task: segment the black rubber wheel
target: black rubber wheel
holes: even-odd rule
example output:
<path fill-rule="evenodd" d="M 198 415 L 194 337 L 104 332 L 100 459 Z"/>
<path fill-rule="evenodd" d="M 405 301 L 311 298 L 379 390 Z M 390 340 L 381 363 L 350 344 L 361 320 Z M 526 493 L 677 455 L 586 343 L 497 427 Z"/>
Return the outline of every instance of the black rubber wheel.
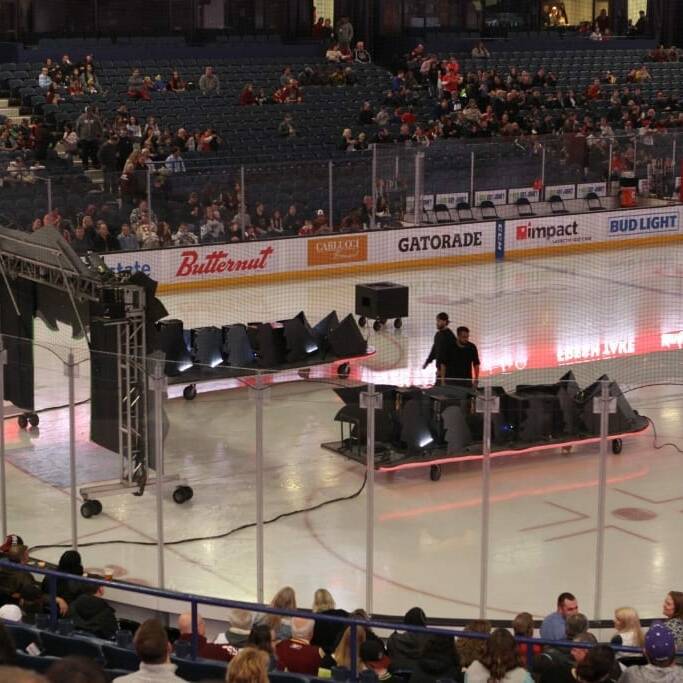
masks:
<path fill-rule="evenodd" d="M 27 415 L 23 414 L 19 415 L 17 419 L 19 427 L 22 429 L 26 429 L 28 425 L 28 419 Z"/>
<path fill-rule="evenodd" d="M 174 491 L 172 495 L 174 502 L 178 504 L 182 504 L 188 500 L 186 489 L 188 487 L 182 486 L 178 486 Z"/>
<path fill-rule="evenodd" d="M 192 499 L 194 494 L 193 489 L 189 486 L 184 486 L 180 488 L 184 489 L 186 497 L 186 501 L 188 501 Z"/>
<path fill-rule="evenodd" d="M 345 379 L 350 375 L 351 368 L 349 363 L 343 363 L 338 366 L 337 371 L 338 377 Z"/>
<path fill-rule="evenodd" d="M 195 384 L 191 384 L 186 386 L 183 391 L 183 395 L 184 399 L 190 401 L 195 399 L 197 395 L 197 389 Z"/>
<path fill-rule="evenodd" d="M 96 507 L 92 504 L 96 501 L 86 500 L 81 506 L 80 510 L 82 517 L 87 519 L 92 517 L 96 515 Z"/>
<path fill-rule="evenodd" d="M 382 322 L 378 320 L 375 320 L 373 324 L 373 328 L 375 331 L 379 331 L 382 327 Z"/>
<path fill-rule="evenodd" d="M 102 504 L 99 500 L 93 499 L 89 501 L 93 508 L 95 516 L 100 514 L 102 512 L 103 508 Z"/>
<path fill-rule="evenodd" d="M 33 427 L 37 427 L 39 424 L 40 420 L 39 415 L 35 413 L 32 413 L 28 415 L 28 420 L 29 424 Z"/>
<path fill-rule="evenodd" d="M 402 326 L 402 319 L 400 318 L 398 318 L 394 320 L 394 328 L 396 329 L 400 329 Z"/>
<path fill-rule="evenodd" d="M 623 443 L 622 439 L 616 438 L 618 439 L 613 439 L 611 442 L 612 453 L 616 455 L 621 453 L 623 448 Z"/>
<path fill-rule="evenodd" d="M 367 323 L 367 320 L 365 316 L 360 316 L 358 319 L 358 325 L 361 327 L 365 327 Z"/>
<path fill-rule="evenodd" d="M 439 481 L 441 477 L 442 472 L 441 471 L 441 466 L 439 465 L 434 465 L 430 466 L 430 479 L 433 481 Z"/>

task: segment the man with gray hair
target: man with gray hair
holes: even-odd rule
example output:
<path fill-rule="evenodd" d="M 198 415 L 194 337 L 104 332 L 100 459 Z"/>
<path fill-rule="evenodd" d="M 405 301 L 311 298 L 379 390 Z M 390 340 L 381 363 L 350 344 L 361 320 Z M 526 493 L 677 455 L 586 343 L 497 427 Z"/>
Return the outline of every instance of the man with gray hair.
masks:
<path fill-rule="evenodd" d="M 228 644 L 239 650 L 247 645 L 250 632 L 254 622 L 254 613 L 250 611 L 236 608 L 231 608 L 228 615 L 229 623 L 229 627 L 225 632 L 218 635 L 214 642 L 219 645 Z"/>
<path fill-rule="evenodd" d="M 317 676 L 321 661 L 320 653 L 317 647 L 310 644 L 315 624 L 314 620 L 301 617 L 294 617 L 291 621 L 291 628 L 292 634 L 290 638 L 279 642 L 276 646 L 276 654 L 279 661 L 285 671 L 313 676 Z"/>

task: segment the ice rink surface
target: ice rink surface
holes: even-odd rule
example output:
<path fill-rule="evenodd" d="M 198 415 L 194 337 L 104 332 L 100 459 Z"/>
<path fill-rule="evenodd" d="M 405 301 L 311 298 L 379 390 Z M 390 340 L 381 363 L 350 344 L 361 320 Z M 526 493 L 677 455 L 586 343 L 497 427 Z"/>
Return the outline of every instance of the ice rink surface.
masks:
<path fill-rule="evenodd" d="M 466 324 L 481 354 L 483 372 L 510 390 L 519 382 L 553 382 L 571 367 L 584 386 L 606 373 L 626 390 L 632 406 L 655 421 L 659 443 L 683 444 L 683 246 L 675 246 L 425 270 L 414 270 L 293 283 L 161 295 L 170 315 L 184 320 L 186 327 L 285 318 L 304 310 L 312 324 L 334 308 L 341 316 L 353 311 L 355 283 L 390 280 L 410 286 L 411 310 L 402 330 L 365 331 L 378 354 L 353 368 L 353 379 L 404 385 L 429 383 L 434 370 L 420 370 L 433 338 L 435 313 L 447 310 L 454 325 Z M 581 608 L 592 616 L 596 546 L 598 446 L 581 446 L 568 455 L 556 450 L 493 461 L 488 616 L 503 619 L 525 609 L 539 616 L 550 611 L 556 594 L 567 589 L 577 594 Z M 475 616 L 478 612 L 481 509 L 481 462 L 446 465 L 441 481 L 431 483 L 424 469 L 375 476 L 375 612 L 400 614 L 417 603 L 433 616 Z M 670 446 L 656 449 L 652 430 L 626 441 L 621 455 L 609 455 L 605 577 L 603 618 L 622 605 L 635 606 L 642 616 L 658 616 L 665 592 L 681 587 L 683 500 L 683 456 Z M 254 455 L 255 409 L 248 388 L 200 393 L 192 403 L 171 395 L 165 406 L 171 426 L 166 442 L 166 471 L 181 473 L 194 488 L 194 500 L 181 506 L 164 499 L 165 539 L 175 541 L 221 534 L 255 520 Z M 265 411 L 266 518 L 358 492 L 363 481 L 363 468 L 319 447 L 322 442 L 338 438 L 339 425 L 332 420 L 341 404 L 328 381 L 287 381 L 273 386 Z M 287 583 L 296 589 L 301 606 L 309 605 L 316 587 L 329 588 L 341 606 L 352 609 L 363 604 L 365 547 L 365 493 L 266 526 L 265 580 L 267 597 Z M 14 420 L 6 420 L 9 529 L 33 545 L 69 543 L 68 414 L 63 408 L 42 413 L 39 430 L 20 431 Z M 118 578 L 156 583 L 156 548 L 131 545 L 86 546 L 90 542 L 120 539 L 152 542 L 156 539 L 155 498 L 151 489 L 142 497 L 122 495 L 101 499 L 106 509 L 98 518 L 78 520 L 85 567 L 110 567 Z M 166 547 L 167 587 L 237 599 L 255 599 L 255 530 L 251 527 L 220 539 L 192 541 Z M 83 341 L 70 341 L 66 330 L 54 335 L 37 322 L 36 376 L 38 409 L 66 404 L 66 382 L 59 359 L 72 344 L 79 358 L 86 358 Z M 77 409 L 78 484 L 118 475 L 117 456 L 89 443 L 89 408 L 86 403 Z M 76 398 L 89 397 L 88 363 L 82 364 Z M 62 550 L 48 547 L 34 554 L 55 560 Z"/>

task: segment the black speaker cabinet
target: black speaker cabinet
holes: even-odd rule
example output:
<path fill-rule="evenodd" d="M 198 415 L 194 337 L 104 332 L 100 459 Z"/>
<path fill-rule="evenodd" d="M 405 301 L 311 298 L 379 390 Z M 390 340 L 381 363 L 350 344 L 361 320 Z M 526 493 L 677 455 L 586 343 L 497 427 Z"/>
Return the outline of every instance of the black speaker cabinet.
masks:
<path fill-rule="evenodd" d="M 355 320 L 352 315 L 348 315 L 339 325 L 330 332 L 328 338 L 333 354 L 338 358 L 345 358 L 365 355 L 367 348 L 367 342 L 363 337 L 359 328 Z"/>
<path fill-rule="evenodd" d="M 361 284 L 355 286 L 355 311 L 356 315 L 371 319 L 396 319 L 409 317 L 409 288 L 405 286 L 389 282 L 377 282 L 379 283 Z"/>

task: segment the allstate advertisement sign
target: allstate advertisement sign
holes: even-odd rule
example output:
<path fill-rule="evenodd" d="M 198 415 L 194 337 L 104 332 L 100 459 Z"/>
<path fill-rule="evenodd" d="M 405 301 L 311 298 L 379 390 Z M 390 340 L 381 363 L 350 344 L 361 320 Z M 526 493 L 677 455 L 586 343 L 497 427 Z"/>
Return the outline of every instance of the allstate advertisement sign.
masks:
<path fill-rule="evenodd" d="M 608 233 L 610 237 L 621 237 L 644 236 L 668 233 L 681 233 L 681 218 L 679 209 L 661 209 L 638 214 L 628 213 L 608 218 Z"/>

